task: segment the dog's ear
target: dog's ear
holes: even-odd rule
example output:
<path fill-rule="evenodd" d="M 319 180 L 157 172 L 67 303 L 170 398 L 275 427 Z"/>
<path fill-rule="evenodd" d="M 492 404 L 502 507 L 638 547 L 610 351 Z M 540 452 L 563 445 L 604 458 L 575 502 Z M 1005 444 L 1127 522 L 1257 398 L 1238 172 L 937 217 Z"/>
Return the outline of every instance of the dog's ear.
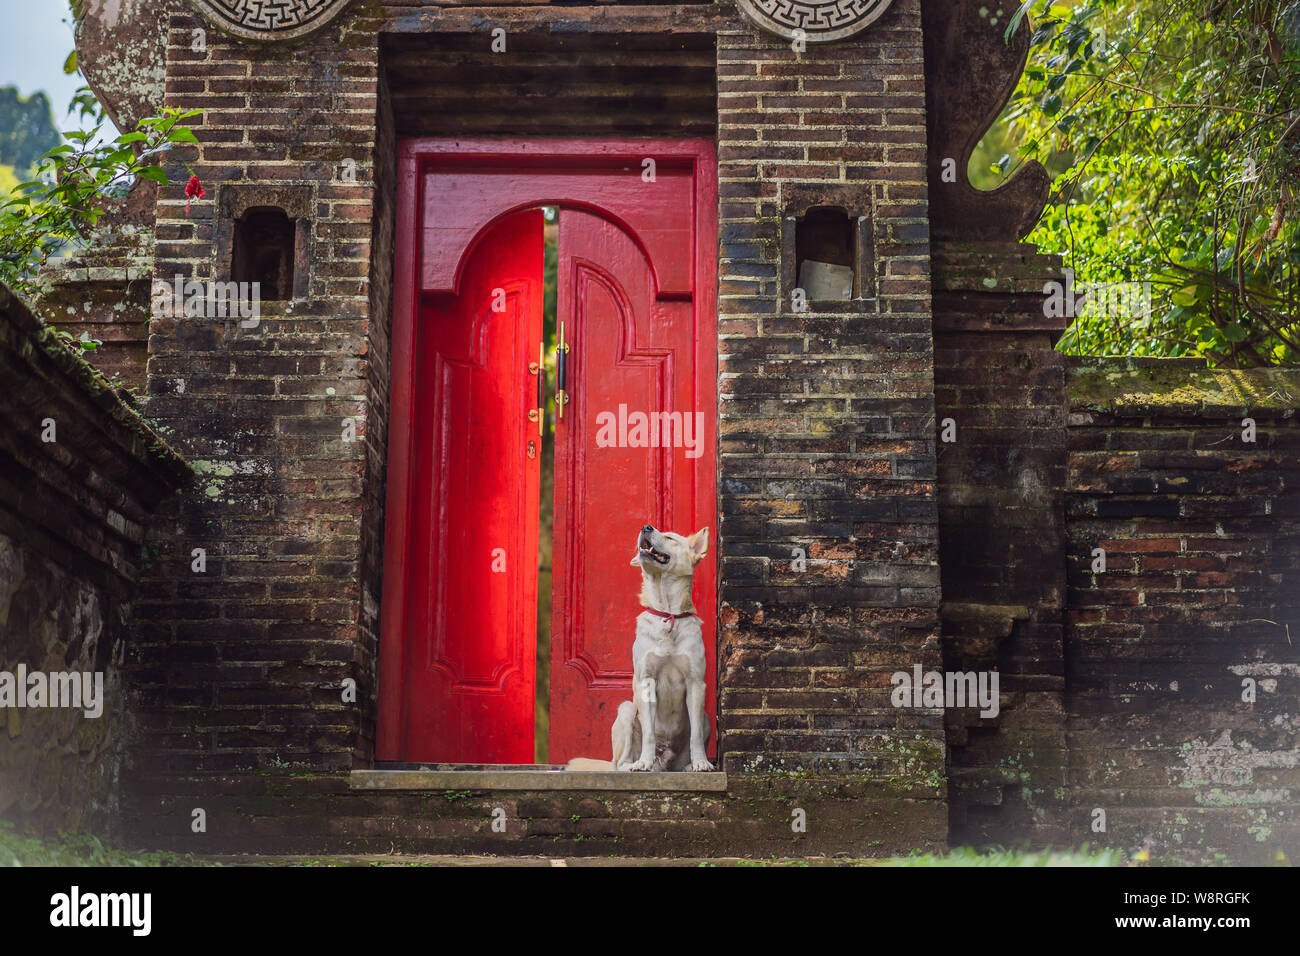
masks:
<path fill-rule="evenodd" d="M 709 528 L 705 527 L 689 537 L 687 542 L 691 550 L 693 564 L 698 563 L 706 555 L 708 548 Z"/>

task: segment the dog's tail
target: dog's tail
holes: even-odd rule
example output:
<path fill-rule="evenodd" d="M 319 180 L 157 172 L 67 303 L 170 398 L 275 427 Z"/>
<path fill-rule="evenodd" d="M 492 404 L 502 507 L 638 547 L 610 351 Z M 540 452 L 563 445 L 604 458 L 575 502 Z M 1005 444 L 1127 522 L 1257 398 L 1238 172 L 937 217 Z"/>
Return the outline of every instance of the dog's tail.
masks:
<path fill-rule="evenodd" d="M 613 761 L 592 759 L 590 758 L 573 758 L 565 767 L 565 771 L 615 771 L 617 768 Z"/>

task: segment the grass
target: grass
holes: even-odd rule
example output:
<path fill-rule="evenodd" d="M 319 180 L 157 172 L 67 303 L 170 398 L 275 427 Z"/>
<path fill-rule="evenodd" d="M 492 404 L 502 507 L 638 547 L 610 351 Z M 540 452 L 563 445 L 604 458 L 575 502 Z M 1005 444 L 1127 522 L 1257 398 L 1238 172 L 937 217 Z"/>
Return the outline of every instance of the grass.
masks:
<path fill-rule="evenodd" d="M 1078 850 L 1020 851 L 1000 850 L 980 851 L 967 847 L 956 848 L 945 854 L 923 854 L 872 861 L 868 865 L 883 866 L 914 867 L 1111 867 L 1127 865 L 1127 856 L 1123 851 L 1114 849 L 1091 849 L 1086 844 Z"/>
<path fill-rule="evenodd" d="M 135 852 L 107 846 L 99 838 L 87 833 L 69 833 L 61 830 L 56 836 L 39 838 L 18 833 L 11 822 L 0 821 L 0 867 L 84 866 L 89 867 L 151 867 L 219 865 L 205 862 L 191 854 L 179 854 L 167 852 Z"/>

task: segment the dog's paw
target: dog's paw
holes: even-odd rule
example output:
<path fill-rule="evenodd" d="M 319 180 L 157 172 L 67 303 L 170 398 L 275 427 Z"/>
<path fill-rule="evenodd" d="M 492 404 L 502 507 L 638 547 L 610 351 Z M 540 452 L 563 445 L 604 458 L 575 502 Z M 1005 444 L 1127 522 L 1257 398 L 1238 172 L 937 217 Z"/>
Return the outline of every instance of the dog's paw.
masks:
<path fill-rule="evenodd" d="M 690 770 L 696 772 L 712 771 L 716 768 L 705 758 L 692 760 Z"/>
<path fill-rule="evenodd" d="M 627 765 L 625 769 L 629 771 L 649 771 L 651 766 L 651 762 L 646 760 L 640 760 Z"/>

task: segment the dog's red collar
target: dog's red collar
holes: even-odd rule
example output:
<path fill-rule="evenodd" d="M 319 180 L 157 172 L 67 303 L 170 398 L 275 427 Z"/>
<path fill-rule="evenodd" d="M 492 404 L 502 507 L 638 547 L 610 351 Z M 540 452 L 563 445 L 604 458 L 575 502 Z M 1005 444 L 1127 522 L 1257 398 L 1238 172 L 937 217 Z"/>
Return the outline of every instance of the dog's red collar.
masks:
<path fill-rule="evenodd" d="M 647 607 L 643 607 L 643 611 L 660 617 L 669 621 L 668 630 L 671 631 L 675 625 L 676 620 L 679 619 L 696 616 L 694 612 L 686 612 L 678 614 L 674 614 Z"/>

